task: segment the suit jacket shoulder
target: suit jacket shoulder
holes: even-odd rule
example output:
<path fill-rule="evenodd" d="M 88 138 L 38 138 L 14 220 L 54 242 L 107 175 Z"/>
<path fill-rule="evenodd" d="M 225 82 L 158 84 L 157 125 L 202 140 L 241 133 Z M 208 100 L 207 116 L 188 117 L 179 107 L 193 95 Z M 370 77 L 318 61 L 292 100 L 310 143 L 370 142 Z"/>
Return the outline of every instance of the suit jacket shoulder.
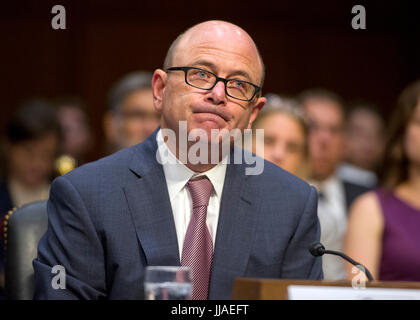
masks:
<path fill-rule="evenodd" d="M 264 160 L 264 171 L 259 175 L 249 177 L 250 183 L 255 183 L 260 188 L 262 197 L 279 198 L 296 200 L 301 205 L 306 201 L 311 191 L 311 187 L 307 182 L 302 180 L 296 176 L 270 162 Z"/>

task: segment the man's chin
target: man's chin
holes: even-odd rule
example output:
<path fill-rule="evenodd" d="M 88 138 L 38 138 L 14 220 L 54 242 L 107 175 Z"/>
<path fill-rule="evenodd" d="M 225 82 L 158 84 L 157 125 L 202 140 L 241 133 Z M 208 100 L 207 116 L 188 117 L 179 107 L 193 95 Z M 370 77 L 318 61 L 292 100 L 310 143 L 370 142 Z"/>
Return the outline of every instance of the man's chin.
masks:
<path fill-rule="evenodd" d="M 211 133 L 212 130 L 220 131 L 225 128 L 226 128 L 226 124 L 225 123 L 221 123 L 214 121 L 210 120 L 208 121 L 204 121 L 200 123 L 199 128 L 200 128 L 209 133 Z"/>
<path fill-rule="evenodd" d="M 231 131 L 226 127 L 221 128 L 217 126 L 209 126 L 205 127 L 193 128 L 188 131 L 188 139 L 191 143 L 192 141 L 196 142 L 199 141 L 208 143 L 214 145 L 218 145 L 228 143 L 232 143 L 236 137 L 232 135 L 237 133 Z M 238 134 L 240 132 L 238 129 Z"/>

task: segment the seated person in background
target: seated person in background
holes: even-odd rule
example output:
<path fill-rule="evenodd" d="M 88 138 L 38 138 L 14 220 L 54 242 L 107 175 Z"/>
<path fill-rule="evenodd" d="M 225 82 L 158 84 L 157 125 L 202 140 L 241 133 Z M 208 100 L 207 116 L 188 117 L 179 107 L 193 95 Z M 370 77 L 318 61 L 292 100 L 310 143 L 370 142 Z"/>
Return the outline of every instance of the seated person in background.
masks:
<path fill-rule="evenodd" d="M 252 125 L 254 137 L 253 142 L 253 152 L 271 162 L 299 177 L 303 179 L 307 179 L 307 159 L 308 155 L 307 151 L 307 140 L 308 128 L 300 109 L 296 101 L 289 99 L 282 98 L 273 94 L 266 95 L 267 102 Z M 263 141 L 256 141 L 256 129 L 260 129 L 264 130 Z M 258 143 L 264 144 L 264 148 L 257 148 Z M 260 150 L 264 151 L 260 154 Z"/>
<path fill-rule="evenodd" d="M 321 226 L 321 241 L 327 249 L 341 251 L 343 238 L 347 224 L 347 210 L 354 199 L 368 189 L 343 181 L 337 176 L 336 171 L 342 160 L 344 149 L 345 111 L 341 99 L 334 93 L 320 89 L 305 91 L 301 96 L 301 102 L 309 127 L 309 183 L 315 186 L 318 190 L 319 195 L 318 204 L 318 215 Z M 344 280 L 346 276 L 344 261 L 338 256 L 324 255 L 323 262 L 324 279 L 329 280 Z"/>
<path fill-rule="evenodd" d="M 375 187 L 377 183 L 377 172 L 379 164 L 383 158 L 385 143 L 385 127 L 384 122 L 381 116 L 375 109 L 375 108 L 367 103 L 360 102 L 349 105 L 349 113 L 347 123 L 345 149 L 345 162 L 341 164 L 338 170 L 338 175 L 342 180 L 346 181 L 369 188 Z"/>
<path fill-rule="evenodd" d="M 161 126 L 143 142 L 76 169 L 53 181 L 48 207 L 49 226 L 38 247 L 38 257 L 33 262 L 35 273 L 35 299 L 144 299 L 144 279 L 146 266 L 188 266 L 192 272 L 192 299 L 231 299 L 234 278 L 249 277 L 300 279 L 322 279 L 321 259 L 312 256 L 307 248 L 315 241 L 319 241 L 319 224 L 316 212 L 317 197 L 315 188 L 262 158 L 254 156 L 255 162 L 251 166 L 243 160 L 249 153 L 232 144 L 235 132 L 242 135 L 245 128 L 250 128 L 265 102 L 261 89 L 264 79 L 264 65 L 254 41 L 242 28 L 224 21 L 207 21 L 194 26 L 183 33 L 170 46 L 162 69 L 155 70 L 152 85 L 154 106 L 161 114 Z M 58 264 L 65 268 L 66 288 L 61 290 L 52 289 L 52 268 Z M 200 158 L 191 153 L 197 142 L 195 133 L 204 149 L 200 149 Z M 226 154 L 216 152 L 225 146 Z M 258 165 L 260 171 L 250 173 Z M 221 135 L 213 136 L 214 129 Z"/>
<path fill-rule="evenodd" d="M 389 138 L 387 142 L 384 165 L 382 170 L 383 176 L 383 182 L 382 187 L 365 194 L 356 200 L 351 208 L 345 244 L 345 252 L 364 265 L 371 271 L 374 279 L 386 281 L 420 281 L 420 119 L 420 79 L 406 88 L 401 95 L 391 121 Z M 352 269 L 348 267 L 348 279 L 354 277 Z"/>
<path fill-rule="evenodd" d="M 112 153 L 121 149 L 140 143 L 150 135 L 158 127 L 160 118 L 159 112 L 154 109 L 151 84 L 152 78 L 152 73 L 143 71 L 138 71 L 129 74 L 120 79 L 110 90 L 108 98 L 108 110 L 104 117 L 104 128 L 107 145 L 107 153 Z"/>
<path fill-rule="evenodd" d="M 0 227 L 0 271 L 2 275 L 4 270 L 3 225 L 4 218 L 8 211 L 15 207 L 19 207 L 30 202 L 48 199 L 49 194 L 50 182 L 54 172 L 54 163 L 57 153 L 60 136 L 60 128 L 54 108 L 46 102 L 39 100 L 34 100 L 27 102 L 20 107 L 7 124 L 5 141 L 7 160 L 7 168 L 4 181 L 0 181 Z"/>
<path fill-rule="evenodd" d="M 56 99 L 54 104 L 57 110 L 58 119 L 62 129 L 62 142 L 60 145 L 60 157 L 57 159 L 56 164 L 57 169 L 60 174 L 64 174 L 78 166 L 86 162 L 87 156 L 93 144 L 93 137 L 85 107 L 83 103 L 80 99 L 73 97 L 64 97 Z"/>

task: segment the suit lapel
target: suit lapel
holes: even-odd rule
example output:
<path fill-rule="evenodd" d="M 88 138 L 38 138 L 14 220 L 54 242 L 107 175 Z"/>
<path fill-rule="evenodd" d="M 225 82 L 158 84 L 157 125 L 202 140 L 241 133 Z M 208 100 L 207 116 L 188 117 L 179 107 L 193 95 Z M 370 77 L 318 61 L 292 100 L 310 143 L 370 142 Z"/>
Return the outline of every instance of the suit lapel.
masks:
<path fill-rule="evenodd" d="M 255 229 L 258 211 L 258 190 L 254 189 L 251 184 L 246 182 L 250 177 L 245 175 L 245 166 L 229 164 L 227 170 L 219 215 L 219 219 L 214 253 L 210 286 L 209 299 L 231 298 L 225 295 L 231 292 L 234 278 L 244 275 L 247 264 L 255 233 Z"/>
<path fill-rule="evenodd" d="M 158 164 L 155 157 L 157 148 L 156 137 L 156 132 L 143 143 L 138 146 L 130 165 L 130 169 L 138 178 L 124 187 L 124 191 L 140 243 L 146 257 L 146 261 L 147 265 L 180 265 L 177 238 L 175 226 L 166 183 L 162 166 Z"/>

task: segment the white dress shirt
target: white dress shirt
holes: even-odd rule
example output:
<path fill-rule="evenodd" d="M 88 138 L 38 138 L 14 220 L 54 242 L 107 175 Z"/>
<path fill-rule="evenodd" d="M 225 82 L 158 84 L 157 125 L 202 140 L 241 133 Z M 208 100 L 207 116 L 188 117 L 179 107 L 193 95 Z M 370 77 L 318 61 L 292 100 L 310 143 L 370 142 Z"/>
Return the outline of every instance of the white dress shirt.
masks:
<path fill-rule="evenodd" d="M 209 179 L 213 186 L 213 191 L 210 197 L 207 212 L 207 218 L 206 222 L 214 245 L 215 243 L 219 214 L 221 200 L 226 171 L 226 164 L 220 163 L 211 169 L 202 173 L 198 173 L 191 170 L 178 160 L 175 156 L 169 149 L 163 139 L 161 130 L 159 130 L 156 138 L 158 145 L 158 153 L 159 159 L 169 159 L 162 164 L 167 186 L 175 224 L 179 250 L 179 255 L 181 260 L 184 240 L 192 213 L 192 199 L 189 191 L 186 185 L 191 178 L 205 175 Z"/>
<path fill-rule="evenodd" d="M 318 197 L 318 217 L 320 222 L 321 232 L 321 243 L 329 250 L 335 250 L 342 251 L 343 243 L 343 238 L 346 230 L 347 224 L 346 204 L 345 193 L 343 183 L 335 176 L 333 176 L 321 183 L 317 182 L 311 182 L 317 189 L 319 193 L 323 194 Z M 324 279 L 333 281 L 346 279 L 346 274 L 344 264 L 342 258 L 327 254 L 323 256 L 323 265 Z"/>

